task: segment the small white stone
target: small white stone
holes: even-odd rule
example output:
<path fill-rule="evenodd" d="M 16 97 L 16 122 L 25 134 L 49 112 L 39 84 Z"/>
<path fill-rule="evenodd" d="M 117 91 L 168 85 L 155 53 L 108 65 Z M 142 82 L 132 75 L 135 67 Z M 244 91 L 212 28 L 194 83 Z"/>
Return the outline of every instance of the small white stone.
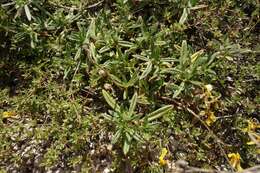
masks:
<path fill-rule="evenodd" d="M 228 76 L 227 79 L 228 81 L 232 82 L 234 80 L 232 78 Z"/>
<path fill-rule="evenodd" d="M 211 92 L 213 90 L 213 86 L 211 84 L 207 84 L 206 86 L 205 84 L 205 89 L 206 87 L 207 92 Z"/>
<path fill-rule="evenodd" d="M 103 171 L 103 173 L 109 173 L 110 171 L 110 169 L 109 168 L 105 168 Z"/>

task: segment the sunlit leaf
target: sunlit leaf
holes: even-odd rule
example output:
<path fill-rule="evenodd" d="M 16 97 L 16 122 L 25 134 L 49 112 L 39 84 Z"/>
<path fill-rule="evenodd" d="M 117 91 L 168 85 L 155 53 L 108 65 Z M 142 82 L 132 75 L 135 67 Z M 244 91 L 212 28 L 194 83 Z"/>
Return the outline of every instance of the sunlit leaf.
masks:
<path fill-rule="evenodd" d="M 130 48 L 134 45 L 132 42 L 120 40 L 119 42 L 118 40 L 118 44 L 123 47 L 127 47 Z"/>
<path fill-rule="evenodd" d="M 29 5 L 24 5 L 24 8 L 26 16 L 29 21 L 31 21 L 32 18 L 29 7 L 27 6 Z"/>
<path fill-rule="evenodd" d="M 130 144 L 129 144 L 128 140 L 124 140 L 123 148 L 123 152 L 126 156 L 127 154 L 128 153 L 130 148 Z"/>
<path fill-rule="evenodd" d="M 182 15 L 179 21 L 180 24 L 184 24 L 187 19 L 188 15 L 188 11 L 186 7 L 185 9 L 184 7 Z"/>
<path fill-rule="evenodd" d="M 151 72 L 152 68 L 152 63 L 153 62 L 149 61 L 147 66 L 145 70 L 143 72 L 140 77 L 140 80 L 143 79 Z"/>
<path fill-rule="evenodd" d="M 148 121 L 152 121 L 161 117 L 168 113 L 172 108 L 172 106 L 170 105 L 166 105 L 168 106 L 163 106 L 165 107 L 160 108 L 157 110 L 151 113 L 146 116 Z"/>
<path fill-rule="evenodd" d="M 204 50 L 201 50 L 196 52 L 192 55 L 191 56 L 191 61 L 192 63 L 196 61 L 198 57 L 202 55 L 204 52 Z"/>
<path fill-rule="evenodd" d="M 178 88 L 174 93 L 174 94 L 172 98 L 176 98 L 183 90 L 185 86 L 185 82 L 182 82 L 178 87 Z"/>
<path fill-rule="evenodd" d="M 98 52 L 101 53 L 102 53 L 106 52 L 110 50 L 110 47 L 106 46 L 102 47 L 101 50 L 100 48 Z"/>
<path fill-rule="evenodd" d="M 126 88 L 128 86 L 123 82 L 119 79 L 119 78 L 112 74 L 109 74 L 109 76 L 116 85 L 120 87 Z"/>
<path fill-rule="evenodd" d="M 111 143 L 113 144 L 117 143 L 119 139 L 121 136 L 122 131 L 121 130 L 117 130 L 115 134 L 113 135 Z"/>
<path fill-rule="evenodd" d="M 105 90 L 102 90 L 103 97 L 104 97 L 106 101 L 109 105 L 110 107 L 116 111 L 119 111 L 120 109 L 119 105 L 118 105 L 111 95 Z"/>
<path fill-rule="evenodd" d="M 188 54 L 189 54 L 188 50 L 187 41 L 185 40 L 182 41 L 182 46 L 180 52 L 181 50 L 180 55 L 180 62 L 181 68 L 184 68 L 186 66 L 189 59 Z"/>
<path fill-rule="evenodd" d="M 137 93 L 135 92 L 130 102 L 129 113 L 131 116 L 133 114 L 136 106 L 137 100 Z"/>
<path fill-rule="evenodd" d="M 85 40 L 84 39 L 84 44 L 87 43 L 89 43 L 89 38 L 97 36 L 96 35 L 96 25 L 94 17 L 91 21 L 90 25 L 89 25 Z"/>
<path fill-rule="evenodd" d="M 138 74 L 136 71 L 132 76 L 130 80 L 127 82 L 126 87 L 128 87 L 132 86 L 137 82 L 138 78 Z"/>
<path fill-rule="evenodd" d="M 78 48 L 78 49 L 75 55 L 74 59 L 77 60 L 79 59 L 81 55 L 81 50 L 82 52 L 81 48 Z"/>
<path fill-rule="evenodd" d="M 96 54 L 96 49 L 94 43 L 91 42 L 90 45 L 90 52 L 91 56 L 95 63 L 99 62 L 98 61 Z"/>

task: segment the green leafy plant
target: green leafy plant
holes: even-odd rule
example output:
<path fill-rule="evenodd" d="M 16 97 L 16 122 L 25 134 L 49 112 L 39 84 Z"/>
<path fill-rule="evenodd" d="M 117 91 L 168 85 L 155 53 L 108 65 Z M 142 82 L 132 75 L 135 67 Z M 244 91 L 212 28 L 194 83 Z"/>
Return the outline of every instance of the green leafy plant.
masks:
<path fill-rule="evenodd" d="M 172 108 L 172 106 L 165 106 L 143 117 L 139 114 L 135 112 L 138 96 L 135 92 L 130 101 L 130 104 L 128 109 L 124 109 L 124 107 L 118 105 L 114 99 L 107 91 L 103 90 L 102 91 L 103 97 L 104 97 L 106 101 L 113 110 L 110 114 L 111 115 L 106 114 L 102 115 L 109 121 L 112 122 L 115 127 L 115 132 L 113 136 L 112 143 L 114 144 L 118 142 L 123 142 L 123 152 L 125 155 L 129 152 L 132 141 L 135 140 L 139 142 L 141 142 L 145 140 L 149 140 L 150 139 L 145 139 L 145 133 L 149 132 L 153 129 L 154 123 L 153 125 L 153 121 L 159 118 L 168 113 Z"/>
<path fill-rule="evenodd" d="M 0 158 L 0 170 L 6 172 L 162 172 L 178 172 L 185 165 L 185 171 L 191 172 L 195 170 L 212 172 L 221 170 L 234 171 L 253 167 L 259 163 L 259 110 L 259 62 L 259 0 L 240 1 L 196 0 L 73 0 L 2 0 L 0 7 Z"/>

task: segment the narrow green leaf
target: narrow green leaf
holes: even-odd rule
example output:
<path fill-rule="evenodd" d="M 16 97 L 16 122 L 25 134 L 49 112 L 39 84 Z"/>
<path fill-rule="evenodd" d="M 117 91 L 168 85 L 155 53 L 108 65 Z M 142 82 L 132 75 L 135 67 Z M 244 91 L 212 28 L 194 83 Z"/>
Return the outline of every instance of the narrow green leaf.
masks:
<path fill-rule="evenodd" d="M 167 44 L 167 42 L 165 41 L 156 41 L 155 44 L 157 46 L 162 46 Z"/>
<path fill-rule="evenodd" d="M 117 77 L 115 75 L 109 74 L 109 76 L 114 83 L 118 86 L 124 88 L 126 88 L 126 84 L 125 84 Z"/>
<path fill-rule="evenodd" d="M 112 116 L 105 113 L 103 113 L 102 116 L 107 120 L 112 121 Z"/>
<path fill-rule="evenodd" d="M 135 133 L 134 135 L 133 133 L 133 137 L 136 141 L 141 142 L 143 141 L 143 139 L 139 134 Z"/>
<path fill-rule="evenodd" d="M 143 94 L 144 95 L 140 95 L 138 99 L 138 103 L 142 104 L 147 105 L 151 102 L 148 101 L 148 98 Z M 143 87 L 146 88 L 145 86 Z M 143 84 L 145 85 L 147 84 Z"/>
<path fill-rule="evenodd" d="M 64 73 L 63 80 L 65 80 L 66 79 L 68 75 L 71 70 L 71 67 L 67 67 L 69 68 L 64 69 Z"/>
<path fill-rule="evenodd" d="M 26 16 L 29 21 L 31 21 L 32 16 L 31 15 L 28 5 L 24 5 L 24 8 Z"/>
<path fill-rule="evenodd" d="M 35 43 L 33 39 L 33 35 L 31 34 L 30 33 L 30 38 L 31 40 L 30 45 L 31 43 L 31 48 L 35 48 Z"/>
<path fill-rule="evenodd" d="M 143 72 L 140 77 L 140 80 L 143 79 L 151 72 L 152 68 L 152 63 L 153 62 L 149 61 L 147 66 L 145 70 Z"/>
<path fill-rule="evenodd" d="M 212 64 L 212 63 L 220 54 L 220 52 L 217 52 L 212 55 L 211 56 L 207 64 L 208 66 Z"/>
<path fill-rule="evenodd" d="M 184 7 L 182 15 L 179 21 L 180 24 L 184 24 L 187 19 L 188 15 L 188 10 L 189 9 L 185 8 Z"/>
<path fill-rule="evenodd" d="M 182 82 L 178 88 L 178 89 L 174 94 L 172 98 L 176 98 L 181 92 L 184 88 L 185 84 L 185 82 Z"/>
<path fill-rule="evenodd" d="M 149 61 L 149 58 L 146 57 L 141 55 L 136 54 L 131 56 L 133 56 L 133 57 L 143 61 Z"/>
<path fill-rule="evenodd" d="M 132 76 L 130 80 L 127 82 L 126 87 L 129 87 L 134 85 L 138 79 L 138 74 L 136 71 Z"/>
<path fill-rule="evenodd" d="M 103 97 L 104 97 L 106 101 L 109 105 L 110 107 L 116 111 L 120 111 L 120 107 L 119 106 L 113 98 L 106 90 L 102 90 Z"/>
<path fill-rule="evenodd" d="M 96 35 L 96 25 L 94 17 L 91 21 L 90 25 L 88 29 L 87 35 L 89 35 L 91 37 L 95 37 Z"/>
<path fill-rule="evenodd" d="M 132 139 L 131 135 L 133 135 L 134 131 L 133 129 L 129 129 L 125 134 L 127 140 L 129 143 Z"/>
<path fill-rule="evenodd" d="M 95 46 L 93 42 L 91 42 L 90 45 L 90 52 L 91 56 L 94 61 L 94 62 L 98 62 L 96 54 L 96 50 Z"/>
<path fill-rule="evenodd" d="M 121 135 L 121 130 L 117 130 L 115 134 L 113 136 L 111 142 L 113 144 L 117 143 Z"/>
<path fill-rule="evenodd" d="M 200 87 L 204 84 L 202 82 L 198 81 L 188 81 L 191 83 L 199 87 Z"/>
<path fill-rule="evenodd" d="M 190 0 L 190 1 L 192 5 L 193 6 L 197 4 L 198 0 Z"/>
<path fill-rule="evenodd" d="M 56 20 L 51 13 L 46 10 L 46 9 L 42 7 L 38 1 L 30 1 L 31 3 L 39 9 L 53 20 L 56 21 Z"/>
<path fill-rule="evenodd" d="M 177 59 L 172 57 L 167 57 L 169 58 L 161 58 L 161 61 L 166 62 L 178 62 L 178 60 Z"/>
<path fill-rule="evenodd" d="M 124 140 L 123 151 L 123 152 L 125 155 L 129 152 L 130 146 L 129 142 L 127 141 L 129 140 Z"/>
<path fill-rule="evenodd" d="M 131 121 L 135 120 L 139 120 L 142 115 L 138 114 L 133 114 L 131 118 L 130 119 Z"/>
<path fill-rule="evenodd" d="M 97 36 L 96 35 L 96 27 L 95 20 L 94 17 L 91 21 L 90 25 L 89 25 L 85 40 L 84 39 L 84 43 L 89 43 L 89 38 Z"/>
<path fill-rule="evenodd" d="M 129 89 L 125 88 L 123 94 L 123 99 L 126 100 L 128 96 L 128 90 Z"/>
<path fill-rule="evenodd" d="M 7 7 L 13 5 L 17 4 L 16 3 L 15 1 L 11 2 L 10 2 L 2 4 L 1 5 L 2 8 Z"/>
<path fill-rule="evenodd" d="M 137 93 L 135 92 L 130 102 L 129 113 L 131 115 L 133 115 L 136 105 L 137 101 Z"/>
<path fill-rule="evenodd" d="M 149 121 L 149 122 L 159 118 L 166 114 L 167 113 L 172 109 L 172 106 L 170 105 L 166 105 L 168 106 L 165 106 L 161 108 L 160 108 L 155 111 L 151 113 L 146 116 L 148 121 Z"/>
<path fill-rule="evenodd" d="M 201 50 L 196 52 L 192 55 L 191 56 L 191 63 L 194 63 L 198 58 L 199 57 L 204 53 L 204 50 Z"/>
<path fill-rule="evenodd" d="M 74 57 L 75 60 L 78 60 L 80 58 L 82 50 L 81 51 L 81 47 L 80 49 L 79 47 Z"/>
<path fill-rule="evenodd" d="M 109 48 L 111 47 L 105 46 L 103 47 L 97 52 L 102 53 L 103 53 L 111 49 Z"/>
<path fill-rule="evenodd" d="M 189 54 L 188 49 L 187 42 L 188 41 L 184 40 L 183 39 L 182 44 L 180 55 L 181 53 L 180 58 L 180 62 L 181 68 L 184 68 L 186 65 L 189 58 L 188 57 L 188 52 Z"/>
<path fill-rule="evenodd" d="M 131 47 L 135 45 L 131 42 L 127 41 L 119 40 L 118 43 L 120 46 L 125 47 L 131 48 Z"/>
<path fill-rule="evenodd" d="M 159 60 L 161 52 L 161 47 L 153 45 L 152 48 L 151 58 L 156 60 L 157 62 Z"/>

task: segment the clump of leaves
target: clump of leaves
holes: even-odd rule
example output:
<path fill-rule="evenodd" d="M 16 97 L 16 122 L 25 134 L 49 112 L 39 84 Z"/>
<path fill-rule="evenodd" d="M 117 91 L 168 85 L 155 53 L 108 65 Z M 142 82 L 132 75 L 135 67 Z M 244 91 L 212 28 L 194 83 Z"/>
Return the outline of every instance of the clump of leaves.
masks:
<path fill-rule="evenodd" d="M 228 169 L 240 170 L 244 168 L 251 167 L 259 163 L 259 150 L 258 85 L 259 77 L 258 52 L 259 4 L 257 0 L 243 1 L 171 0 L 152 0 L 82 1 L 52 0 L 48 1 L 4 0 L 0 8 L 0 98 L 0 168 L 9 172 L 48 171 L 77 171 L 152 172 L 170 171 L 176 160 L 185 160 L 192 166 L 200 165 L 206 168 L 218 168 L 221 164 Z"/>

